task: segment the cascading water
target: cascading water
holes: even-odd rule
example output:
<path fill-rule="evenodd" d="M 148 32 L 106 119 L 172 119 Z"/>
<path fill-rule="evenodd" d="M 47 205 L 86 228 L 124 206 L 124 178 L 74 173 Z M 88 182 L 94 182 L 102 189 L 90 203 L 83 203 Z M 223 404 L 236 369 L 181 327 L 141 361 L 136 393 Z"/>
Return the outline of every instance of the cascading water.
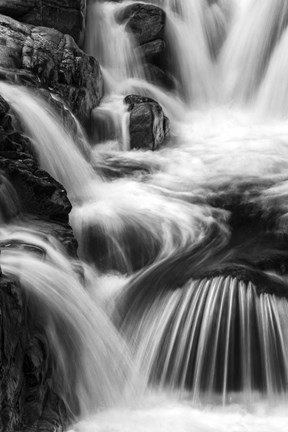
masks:
<path fill-rule="evenodd" d="M 73 206 L 70 221 L 79 242 L 79 252 L 92 282 L 85 291 L 79 282 L 73 266 L 58 246 L 47 246 L 34 234 L 13 230 L 9 224 L 0 233 L 4 248 L 0 263 L 5 274 L 18 278 L 44 312 L 48 334 L 52 350 L 61 352 L 57 371 L 63 378 L 63 397 L 70 409 L 75 411 L 75 395 L 84 416 L 114 403 L 114 408 L 104 409 L 93 418 L 85 418 L 72 428 L 76 432 L 117 430 L 138 431 L 222 431 L 277 432 L 286 430 L 288 364 L 287 209 L 288 190 L 287 59 L 287 0 L 214 1 L 210 0 L 156 1 L 150 3 L 163 7 L 167 13 L 166 40 L 168 46 L 170 71 L 175 77 L 175 89 L 169 92 L 147 82 L 142 72 L 141 57 L 135 57 L 134 42 L 116 16 L 130 3 L 91 2 L 86 43 L 87 51 L 99 57 L 106 77 L 106 98 L 94 113 L 96 119 L 108 112 L 111 120 L 95 139 L 101 146 L 81 152 L 46 104 L 26 90 L 0 83 L 0 92 L 18 114 L 42 166 L 64 185 Z M 168 146 L 155 152 L 129 151 L 120 125 L 125 112 L 120 99 L 131 92 L 156 97 L 171 121 L 172 137 Z M 46 261 L 7 246 L 13 237 L 45 251 Z M 123 389 L 124 397 L 132 394 L 133 402 L 117 404 Z M 95 304 L 102 298 L 112 321 Z M 66 368 L 70 354 L 75 354 L 75 363 Z M 1 197 L 6 200 L 8 186 L 3 185 Z M 4 221 L 9 222 L 18 212 L 13 210 Z M 93 289 L 94 279 L 103 287 Z M 59 333 L 64 324 L 65 338 Z M 67 347 L 66 336 L 72 347 Z M 95 266 L 103 273 L 100 277 Z M 11 206 L 17 208 L 13 198 Z"/>

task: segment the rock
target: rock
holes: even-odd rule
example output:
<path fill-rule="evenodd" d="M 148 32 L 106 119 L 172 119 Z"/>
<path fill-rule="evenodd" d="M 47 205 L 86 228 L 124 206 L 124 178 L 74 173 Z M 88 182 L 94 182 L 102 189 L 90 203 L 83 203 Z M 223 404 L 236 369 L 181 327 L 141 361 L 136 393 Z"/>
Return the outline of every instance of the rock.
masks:
<path fill-rule="evenodd" d="M 9 432 L 18 431 L 26 432 L 34 430 L 60 431 L 67 421 L 67 414 L 63 403 L 52 388 L 50 375 L 52 363 L 51 355 L 48 348 L 48 343 L 44 333 L 39 326 L 35 317 L 28 313 L 28 303 L 27 298 L 18 283 L 0 275 L 0 319 L 1 337 L 0 362 L 1 366 L 0 385 L 0 417 L 1 431 Z M 48 412 L 53 412 L 50 418 L 45 414 Z"/>
<path fill-rule="evenodd" d="M 154 150 L 163 144 L 168 137 L 169 133 L 169 121 L 165 115 L 160 105 L 152 99 L 136 95 L 129 95 L 123 100 L 128 106 L 128 110 L 130 113 L 130 123 L 129 127 L 130 139 L 130 149 L 145 149 Z"/>
<path fill-rule="evenodd" d="M 129 5 L 120 11 L 118 17 L 118 21 L 122 23 L 126 22 L 126 31 L 132 33 L 137 45 L 136 49 L 142 58 L 144 65 L 144 71 L 147 79 L 154 84 L 163 86 L 165 88 L 170 89 L 174 88 L 174 82 L 168 71 L 168 64 L 167 59 L 168 57 L 167 44 L 164 37 L 166 20 L 166 13 L 159 7 L 147 4 L 136 3 Z"/>
<path fill-rule="evenodd" d="M 145 44 L 156 39 L 163 39 L 164 35 L 166 16 L 165 12 L 160 8 L 156 6 L 152 5 L 139 3 L 135 3 L 127 6 L 126 8 L 121 11 L 118 18 L 120 22 L 127 21 L 126 28 L 127 31 L 132 32 L 139 45 Z"/>
<path fill-rule="evenodd" d="M 58 95 L 66 103 L 68 107 L 84 125 L 89 121 L 91 109 L 98 105 L 102 96 L 103 84 L 100 68 L 98 61 L 92 57 L 88 56 L 78 48 L 72 37 L 63 34 L 56 30 L 43 27 L 32 27 L 18 22 L 11 18 L 0 15 L 0 77 L 17 82 L 24 80 L 26 85 L 46 89 Z"/>
<path fill-rule="evenodd" d="M 139 47 L 140 50 L 146 62 L 150 63 L 160 68 L 164 68 L 166 63 L 166 42 L 161 39 L 157 39 L 150 42 L 144 44 Z"/>
<path fill-rule="evenodd" d="M 0 170 L 5 173 L 11 182 L 20 198 L 22 206 L 22 211 L 36 214 L 55 221 L 68 222 L 68 215 L 71 209 L 71 205 L 68 199 L 65 191 L 62 186 L 53 179 L 47 172 L 40 170 L 36 162 L 30 157 L 24 154 L 11 152 L 6 153 L 0 152 Z"/>
<path fill-rule="evenodd" d="M 1 14 L 15 18 L 24 23 L 31 24 L 35 26 L 43 26 L 53 28 L 70 35 L 74 38 L 77 44 L 81 46 L 83 42 L 85 29 L 86 0 L 0 0 L 0 14 Z"/>
<path fill-rule="evenodd" d="M 55 359 L 48 342 L 42 310 L 17 282 L 0 274 L 0 430 L 7 432 L 29 432 L 34 431 L 61 432 L 68 421 L 68 415 L 59 391 L 55 387 Z M 10 222 L 17 216 L 16 223 L 24 227 L 31 225 L 41 233 L 42 238 L 47 237 L 47 242 L 53 237 L 60 241 L 72 257 L 76 258 L 77 243 L 68 224 L 68 216 L 71 206 L 63 187 L 46 172 L 40 169 L 34 156 L 30 142 L 22 133 L 19 124 L 8 103 L 0 95 L 0 211 L 1 221 L 5 223 Z M 45 252 L 32 245 L 20 243 L 19 246 L 24 250 L 33 248 L 40 254 Z M 10 247 L 13 240 L 9 240 L 9 244 L 1 244 L 2 255 L 5 253 L 5 247 Z"/>
<path fill-rule="evenodd" d="M 153 84 L 158 86 L 162 86 L 167 89 L 171 90 L 175 88 L 175 81 L 171 74 L 169 73 L 164 71 L 158 67 L 152 64 L 148 63 L 144 65 L 144 71 L 147 81 L 151 82 Z"/>
<path fill-rule="evenodd" d="M 39 225 L 39 219 L 43 220 L 42 225 L 46 225 L 44 231 L 49 235 L 49 229 L 47 223 L 50 227 L 50 234 L 58 238 L 66 246 L 66 250 L 73 256 L 76 256 L 77 243 L 72 234 L 72 231 L 68 224 L 69 214 L 71 206 L 64 188 L 45 171 L 40 169 L 34 156 L 30 142 L 22 133 L 19 125 L 7 102 L 0 95 L 0 171 L 2 175 L 0 177 L 0 214 L 5 222 L 19 214 L 20 210 L 24 213 L 28 213 L 35 218 L 34 225 Z M 15 191 L 11 190 L 11 184 Z M 8 185 L 5 176 L 9 181 Z M 9 193 L 9 201 L 7 197 Z"/>

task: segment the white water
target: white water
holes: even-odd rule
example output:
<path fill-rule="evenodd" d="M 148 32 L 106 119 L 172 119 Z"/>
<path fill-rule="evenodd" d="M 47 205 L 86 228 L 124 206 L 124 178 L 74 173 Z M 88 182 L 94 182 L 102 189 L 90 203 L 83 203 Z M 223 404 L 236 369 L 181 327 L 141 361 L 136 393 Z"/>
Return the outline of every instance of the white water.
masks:
<path fill-rule="evenodd" d="M 101 308 L 88 294 L 80 282 L 76 264 L 75 268 L 55 239 L 49 245 L 49 237 L 43 235 L 24 226 L 11 225 L 6 228 L 0 228 L 0 240 L 2 247 L 0 263 L 3 274 L 18 279 L 21 285 L 30 295 L 35 304 L 34 314 L 34 322 L 40 321 L 43 328 L 56 361 L 56 366 L 52 377 L 53 385 L 62 397 L 71 413 L 79 411 L 84 414 L 93 412 L 96 406 L 107 407 L 125 400 L 125 387 L 130 387 L 129 376 L 133 377 L 133 368 L 128 350 Z M 94 277 L 94 285 L 98 281 Z"/>
<path fill-rule="evenodd" d="M 1 258 L 1 265 L 7 274 L 21 277 L 23 284 L 54 318 L 49 324 L 51 345 L 62 354 L 59 368 L 68 387 L 63 395 L 68 405 L 73 391 L 80 399 L 82 420 L 72 428 L 75 432 L 114 431 L 220 431 L 277 432 L 287 430 L 287 301 L 267 292 L 259 294 L 253 283 L 246 284 L 227 278 L 225 283 L 200 284 L 203 289 L 193 304 L 192 287 L 198 286 L 192 272 L 216 271 L 224 264 L 235 264 L 240 257 L 250 263 L 277 248 L 278 244 L 262 244 L 258 237 L 253 249 L 245 244 L 259 234 L 266 238 L 266 222 L 239 234 L 232 246 L 228 246 L 234 229 L 229 224 L 230 213 L 212 200 L 232 195 L 241 201 L 243 207 L 255 206 L 265 215 L 273 214 L 273 233 L 287 234 L 288 154 L 287 4 L 286 0 L 254 0 L 209 2 L 205 0 L 153 1 L 164 6 L 168 16 L 167 32 L 174 64 L 173 72 L 177 81 L 176 91 L 169 93 L 145 81 L 140 58 L 135 57 L 134 42 L 116 22 L 115 15 L 124 5 L 105 2 L 92 4 L 88 20 L 87 50 L 99 57 L 104 71 L 107 95 L 95 116 L 99 114 L 112 118 L 112 133 L 108 123 L 108 136 L 99 132 L 102 145 L 83 155 L 46 105 L 27 91 L 1 83 L 0 91 L 19 115 L 27 134 L 31 137 L 41 165 L 63 184 L 73 205 L 70 221 L 78 239 L 80 256 L 94 268 L 87 266 L 86 293 L 71 264 L 56 247 L 45 262 L 8 248 Z M 121 98 L 132 92 L 153 97 L 160 102 L 171 121 L 172 138 L 167 147 L 155 152 L 128 152 L 126 125 Z M 81 342 L 80 348 L 72 346 L 79 355 L 77 382 L 70 382 L 65 368 L 69 353 L 57 331 L 59 315 Z M 240 351 L 241 379 L 235 389 L 228 373 L 234 364 L 229 354 L 233 342 Z M 131 175 L 108 182 L 97 171 L 104 167 L 127 172 Z M 261 272 L 272 284 L 277 280 L 287 287 L 287 274 L 273 268 L 269 274 Z M 192 384 L 184 385 L 190 373 L 186 349 L 196 352 Z M 261 361 L 262 387 L 255 386 L 251 363 Z M 255 337 L 257 348 L 249 350 L 253 340 L 252 319 L 257 321 L 260 335 Z M 200 251 L 186 261 L 181 260 L 187 249 L 199 245 Z M 14 235 L 24 243 L 39 243 L 32 237 L 24 238 L 17 228 Z M 102 310 L 102 303 L 117 324 L 119 335 Z M 202 243 L 216 227 L 216 233 L 211 242 L 201 249 Z M 222 383 L 220 395 L 212 384 L 220 377 Z M 3 231 L 1 241 L 8 241 L 13 233 Z M 206 374 L 209 397 L 202 394 Z M 232 338 L 233 326 L 239 326 L 238 338 Z M 126 277 L 145 265 L 146 269 L 135 276 Z M 122 401 L 122 393 L 132 396 L 133 401 Z M 106 274 L 101 278 L 95 270 L 96 265 Z M 195 336 L 197 325 L 201 326 L 199 341 Z M 139 381 L 133 381 L 140 365 Z M 126 342 L 131 351 L 131 359 L 126 351 Z M 227 246 L 222 257 L 218 252 Z M 101 286 L 94 289 L 93 280 Z M 85 416 L 100 411 L 94 417 Z"/>
<path fill-rule="evenodd" d="M 253 413 L 247 412 L 240 407 L 235 405 L 224 409 L 206 406 L 201 409 L 196 409 L 192 407 L 188 401 L 178 399 L 174 396 L 166 393 L 156 393 L 146 397 L 144 401 L 140 401 L 139 406 L 129 409 L 113 410 L 109 410 L 102 413 L 93 418 L 88 419 L 76 425 L 68 432 L 128 432 L 132 431 L 137 432 L 172 432 L 176 431 L 189 432 L 216 432 L 286 432 L 287 428 L 287 417 L 285 413 L 286 407 L 280 407 L 273 412 L 273 410 L 268 411 L 264 404 L 259 404 L 258 409 Z"/>

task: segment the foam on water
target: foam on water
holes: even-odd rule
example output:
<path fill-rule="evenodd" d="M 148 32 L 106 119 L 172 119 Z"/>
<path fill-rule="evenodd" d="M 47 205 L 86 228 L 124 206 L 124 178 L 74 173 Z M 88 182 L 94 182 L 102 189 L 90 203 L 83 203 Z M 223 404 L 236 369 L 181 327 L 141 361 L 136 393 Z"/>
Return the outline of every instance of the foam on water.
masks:
<path fill-rule="evenodd" d="M 128 432 L 132 431 L 137 432 L 172 432 L 176 431 L 189 432 L 192 430 L 196 432 L 213 432 L 216 430 L 220 432 L 268 432 L 286 432 L 287 428 L 287 419 L 285 406 L 269 410 L 264 402 L 260 402 L 253 413 L 245 411 L 236 405 L 223 409 L 215 408 L 207 406 L 199 409 L 192 408 L 188 400 L 180 400 L 168 393 L 160 392 L 156 392 L 138 403 L 140 404 L 133 408 L 122 410 L 111 410 L 101 413 L 94 417 L 81 422 L 73 427 L 69 432 Z"/>

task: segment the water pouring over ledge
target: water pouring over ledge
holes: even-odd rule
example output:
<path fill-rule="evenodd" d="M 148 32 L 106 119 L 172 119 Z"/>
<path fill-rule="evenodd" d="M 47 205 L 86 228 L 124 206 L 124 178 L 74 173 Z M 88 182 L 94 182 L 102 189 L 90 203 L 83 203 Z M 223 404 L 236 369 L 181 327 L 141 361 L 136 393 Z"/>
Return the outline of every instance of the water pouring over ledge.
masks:
<path fill-rule="evenodd" d="M 200 93 L 200 105 L 192 89 L 188 100 L 181 102 L 188 113 L 172 121 L 174 138 L 168 147 L 157 152 L 107 152 L 111 162 L 130 167 L 134 175 L 114 180 L 100 178 L 97 172 L 97 160 L 105 150 L 95 147 L 87 159 L 82 156 L 67 133 L 62 134 L 61 126 L 50 119 L 52 114 L 44 104 L 23 90 L 1 85 L 1 91 L 19 114 L 28 135 L 32 137 L 41 164 L 65 185 L 74 206 L 71 221 L 80 241 L 81 256 L 93 266 L 101 261 L 101 270 L 108 275 L 110 270 L 132 275 L 125 285 L 114 276 L 118 294 L 111 293 L 111 303 L 116 304 L 112 318 L 129 346 L 136 366 L 140 363 L 148 391 L 136 405 L 126 405 L 129 421 L 125 420 L 120 410 L 102 412 L 94 419 L 75 426 L 75 430 L 107 430 L 111 427 L 132 430 L 140 420 L 144 422 L 144 428 L 169 430 L 205 430 L 220 429 L 239 430 L 243 425 L 250 431 L 285 430 L 286 419 L 281 419 L 281 406 L 286 407 L 287 361 L 287 294 L 287 202 L 288 128 L 283 118 L 288 118 L 284 102 L 272 120 L 267 95 L 262 106 L 262 83 L 269 81 L 268 95 L 281 85 L 272 65 L 279 49 L 284 57 L 286 29 L 276 18 L 265 36 L 259 29 L 259 38 L 268 37 L 268 48 L 261 52 L 261 40 L 254 44 L 233 44 L 235 28 L 252 12 L 244 7 L 239 15 L 235 6 L 234 18 L 227 19 L 226 40 L 221 51 L 212 58 L 205 28 L 197 24 L 204 51 L 197 56 L 197 69 L 206 73 L 195 75 L 196 80 L 204 80 L 204 86 L 192 83 Z M 284 15 L 286 2 L 252 1 L 255 16 L 264 9 L 259 27 L 263 28 L 271 9 L 276 16 Z M 239 71 L 246 66 L 247 56 L 252 58 L 248 65 L 256 80 L 251 85 Z M 175 95 L 161 90 L 166 114 L 175 101 Z M 218 98 L 206 91 L 214 85 L 229 89 Z M 207 0 L 192 4 L 200 21 Z M 190 82 L 179 79 L 177 96 L 181 98 Z M 46 123 L 51 133 L 42 148 L 39 143 Z M 143 94 L 151 86 L 142 79 L 138 87 Z M 171 17 L 181 22 L 181 13 L 172 7 Z M 249 107 L 245 106 L 246 96 L 250 91 L 254 93 Z M 237 60 L 228 62 L 231 43 Z M 98 244 L 107 255 L 100 261 L 97 249 Z M 52 148 L 52 159 L 45 154 L 53 144 L 63 143 Z M 31 120 L 32 113 L 38 113 L 39 129 L 35 127 L 35 116 Z M 150 166 L 144 175 L 134 168 Z M 261 412 L 264 408 L 271 410 L 268 418 Z M 90 298 L 80 301 L 85 310 Z M 93 403 L 90 398 L 87 403 L 91 413 Z M 224 408 L 216 406 L 220 403 L 233 406 Z M 22 107 L 25 101 L 27 109 L 27 116 Z M 247 409 L 256 412 L 254 416 L 247 413 Z M 246 38 L 245 25 L 240 29 Z M 128 84 L 123 77 L 122 89 Z M 197 411 L 194 405 L 200 401 L 200 407 Z M 116 338 L 115 344 L 123 343 Z"/>

